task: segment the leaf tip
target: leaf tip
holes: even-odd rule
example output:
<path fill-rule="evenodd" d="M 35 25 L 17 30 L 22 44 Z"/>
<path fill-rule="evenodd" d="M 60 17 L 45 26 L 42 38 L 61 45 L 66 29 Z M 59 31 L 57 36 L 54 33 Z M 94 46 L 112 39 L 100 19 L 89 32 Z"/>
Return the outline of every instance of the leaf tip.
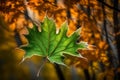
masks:
<path fill-rule="evenodd" d="M 81 29 L 82 28 L 78 28 L 75 32 L 78 34 L 76 35 L 80 35 Z"/>
<path fill-rule="evenodd" d="M 24 57 L 23 57 L 19 64 L 19 65 L 23 63 L 25 59 Z"/>

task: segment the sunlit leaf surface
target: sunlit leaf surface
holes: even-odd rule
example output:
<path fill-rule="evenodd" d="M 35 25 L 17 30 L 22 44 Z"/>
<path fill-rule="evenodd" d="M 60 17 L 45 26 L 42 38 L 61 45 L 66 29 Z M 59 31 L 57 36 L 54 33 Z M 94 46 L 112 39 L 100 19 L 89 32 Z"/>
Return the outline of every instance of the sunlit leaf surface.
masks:
<path fill-rule="evenodd" d="M 87 49 L 88 46 L 86 42 L 82 42 L 82 41 L 78 43 L 77 44 L 77 40 L 80 36 L 80 29 L 76 30 L 74 33 L 69 36 L 67 36 L 68 27 L 67 23 L 63 23 L 65 24 L 61 25 L 61 28 L 57 33 L 55 22 L 53 20 L 46 17 L 42 23 L 41 24 L 41 30 L 43 31 L 39 32 L 37 27 L 35 25 L 32 29 L 28 28 L 29 34 L 25 36 L 28 40 L 28 45 L 21 48 L 26 51 L 24 58 L 32 57 L 34 55 L 46 57 L 50 62 L 64 65 L 63 60 L 63 53 L 66 54 L 78 57 L 81 57 L 79 53 L 76 51 L 79 49 Z"/>

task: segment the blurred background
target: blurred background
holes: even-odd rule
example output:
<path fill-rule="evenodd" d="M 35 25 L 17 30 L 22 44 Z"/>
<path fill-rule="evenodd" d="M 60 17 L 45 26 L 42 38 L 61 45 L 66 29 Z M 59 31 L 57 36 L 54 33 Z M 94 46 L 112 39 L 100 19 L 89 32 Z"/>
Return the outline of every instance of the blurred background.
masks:
<path fill-rule="evenodd" d="M 0 80 L 120 80 L 120 0 L 28 0 L 26 4 L 24 0 L 0 0 Z M 58 29 L 60 26 L 64 21 L 67 21 L 69 26 L 69 30 L 67 34 L 69 35 L 77 29 L 81 27 L 82 29 L 81 34 L 80 41 L 85 41 L 89 43 L 90 45 L 94 45 L 95 46 L 89 49 L 91 50 L 79 50 L 79 53 L 83 55 L 86 59 L 73 57 L 66 55 L 68 57 L 66 57 L 64 62 L 69 66 L 69 68 L 55 64 L 47 63 L 45 65 L 42 69 L 39 77 L 37 77 L 37 73 L 40 66 L 41 61 L 41 57 L 35 56 L 31 58 L 26 60 L 20 64 L 19 64 L 22 60 L 23 56 L 25 53 L 24 51 L 19 49 L 19 46 L 27 43 L 27 40 L 23 35 L 28 33 L 26 27 L 31 27 L 33 26 L 32 22 L 35 20 L 42 22 L 46 14 L 50 17 L 54 18 L 55 21 Z"/>

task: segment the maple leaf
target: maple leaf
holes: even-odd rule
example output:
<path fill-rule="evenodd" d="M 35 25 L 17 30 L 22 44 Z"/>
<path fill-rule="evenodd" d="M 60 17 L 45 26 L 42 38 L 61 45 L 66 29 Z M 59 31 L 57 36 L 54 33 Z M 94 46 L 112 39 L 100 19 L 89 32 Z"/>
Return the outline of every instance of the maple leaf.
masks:
<path fill-rule="evenodd" d="M 39 32 L 37 27 L 35 25 L 32 29 L 28 28 L 29 34 L 24 36 L 28 39 L 28 45 L 21 47 L 26 52 L 24 56 L 24 60 L 25 58 L 29 58 L 33 56 L 34 55 L 46 57 L 50 62 L 64 65 L 63 60 L 64 55 L 62 54 L 67 54 L 73 56 L 81 57 L 80 53 L 77 52 L 78 49 L 84 49 L 88 47 L 86 46 L 88 46 L 86 42 L 80 41 L 82 42 L 77 43 L 77 39 L 79 38 L 80 34 L 80 29 L 76 30 L 74 33 L 69 36 L 67 36 L 67 33 L 66 35 L 68 28 L 68 26 L 66 22 L 61 26 L 61 28 L 57 34 L 56 31 L 56 26 L 54 20 L 50 19 L 47 17 L 45 17 L 43 23 L 41 23 L 41 30 L 43 31 Z"/>

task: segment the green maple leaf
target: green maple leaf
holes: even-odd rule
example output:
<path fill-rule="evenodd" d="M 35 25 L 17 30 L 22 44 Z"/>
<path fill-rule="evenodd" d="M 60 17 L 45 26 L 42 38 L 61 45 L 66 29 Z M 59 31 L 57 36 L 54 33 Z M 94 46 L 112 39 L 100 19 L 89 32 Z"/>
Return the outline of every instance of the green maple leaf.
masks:
<path fill-rule="evenodd" d="M 63 60 L 63 56 L 64 58 L 63 54 L 67 54 L 73 56 L 81 57 L 80 53 L 77 52 L 78 49 L 83 49 L 87 48 L 87 43 L 85 42 L 81 42 L 77 43 L 77 39 L 79 38 L 80 34 L 80 29 L 76 30 L 73 34 L 68 37 L 66 34 L 68 29 L 68 27 L 67 23 L 64 23 L 61 27 L 61 28 L 57 34 L 56 31 L 56 26 L 54 20 L 50 19 L 46 17 L 41 25 L 41 30 L 43 31 L 39 32 L 36 26 L 35 25 L 32 29 L 28 28 L 29 34 L 24 36 L 28 39 L 28 45 L 27 45 L 21 48 L 26 52 L 24 56 L 24 60 L 25 58 L 29 58 L 33 56 L 34 55 L 46 57 L 49 61 L 53 63 L 62 64 L 64 65 Z"/>

